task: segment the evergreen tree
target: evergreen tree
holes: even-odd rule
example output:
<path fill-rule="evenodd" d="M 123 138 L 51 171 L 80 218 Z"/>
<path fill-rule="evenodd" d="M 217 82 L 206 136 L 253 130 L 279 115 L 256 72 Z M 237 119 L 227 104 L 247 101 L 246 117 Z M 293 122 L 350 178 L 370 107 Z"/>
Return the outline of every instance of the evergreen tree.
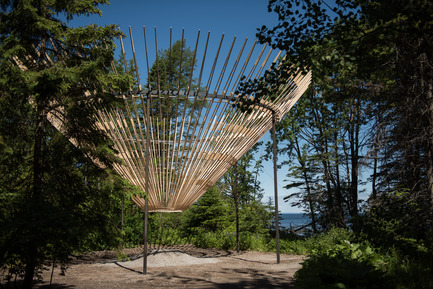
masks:
<path fill-rule="evenodd" d="M 92 165 L 88 158 L 84 158 L 83 153 L 95 160 L 108 165 L 113 161 L 109 142 L 96 125 L 96 112 L 99 107 L 112 103 L 114 99 L 109 93 L 110 87 L 118 88 L 115 77 L 108 73 L 113 56 L 113 38 L 119 35 L 114 26 L 99 27 L 94 25 L 72 29 L 59 17 L 63 15 L 68 19 L 78 15 L 102 14 L 96 6 L 108 1 L 82 1 L 78 2 L 21 0 L 17 1 L 1 1 L 0 20 L 0 77 L 1 97 L 0 116 L 1 154 L 2 164 L 0 168 L 2 177 L 0 192 L 2 201 L 1 212 L 2 233 L 0 239 L 1 265 L 18 265 L 18 269 L 23 268 L 23 288 L 31 288 L 35 271 L 46 260 L 65 262 L 71 252 L 82 246 L 82 238 L 95 229 L 107 228 L 105 213 L 110 191 L 106 185 L 107 174 Z M 49 118 L 58 124 L 64 124 L 61 133 L 49 123 Z M 73 140 L 80 150 L 68 143 L 68 139 Z"/>
<path fill-rule="evenodd" d="M 317 85 L 313 84 L 309 91 L 300 99 L 296 105 L 277 127 L 280 148 L 279 152 L 289 158 L 282 164 L 288 167 L 287 181 L 286 189 L 292 189 L 293 193 L 286 197 L 286 201 L 292 201 L 293 205 L 303 208 L 313 221 L 313 230 L 317 221 L 323 229 L 333 226 L 344 227 L 348 216 L 356 216 L 358 212 L 358 199 L 359 187 L 362 183 L 358 180 L 357 173 L 366 165 L 358 160 L 364 144 L 359 139 L 366 129 L 361 117 L 353 117 L 353 106 L 344 101 L 335 101 L 330 92 L 321 92 L 317 90 Z M 299 200 L 294 201 L 293 197 Z"/>
<path fill-rule="evenodd" d="M 351 216 L 356 216 L 358 210 L 359 178 L 361 167 L 370 161 L 374 170 L 372 178 L 374 182 L 373 196 L 408 189 L 412 198 L 418 205 L 419 220 L 431 220 L 431 207 L 433 203 L 432 118 L 432 84 L 433 75 L 431 67 L 432 51 L 432 3 L 424 1 L 336 1 L 335 6 L 323 1 L 288 1 L 270 0 L 268 8 L 270 12 L 275 12 L 279 18 L 278 24 L 271 28 L 263 26 L 258 34 L 259 39 L 287 52 L 284 65 L 299 67 L 313 71 L 313 82 L 319 87 L 320 95 L 325 97 L 327 104 L 349 107 L 340 117 L 348 122 L 346 127 L 339 133 L 326 136 L 324 151 L 339 158 L 339 164 L 349 161 L 346 185 L 330 178 L 324 179 L 324 185 L 329 181 L 338 188 L 347 190 L 347 208 Z M 364 155 L 362 139 L 369 139 L 371 151 Z M 343 173 L 334 164 L 328 172 Z M 428 232 L 431 222 L 425 222 L 424 232 Z M 374 122 L 379 129 L 367 131 L 368 126 L 373 127 Z M 340 146 L 340 153 L 333 153 Z M 339 141 L 343 136 L 347 141 Z"/>
<path fill-rule="evenodd" d="M 235 223 L 236 190 L 238 197 L 237 196 L 239 219 L 239 232 L 264 233 L 269 229 L 270 220 L 272 217 L 272 213 L 269 207 L 262 203 L 263 191 L 257 178 L 262 171 L 262 159 L 257 159 L 257 153 L 263 143 L 259 142 L 248 151 L 237 163 L 237 165 L 229 169 L 224 175 L 222 179 L 222 188 L 230 203 L 231 208 L 230 213 L 230 220 Z"/>
<path fill-rule="evenodd" d="M 187 210 L 183 213 L 183 231 L 190 233 L 199 228 L 203 228 L 212 232 L 225 228 L 228 224 L 228 219 L 227 215 L 229 209 L 226 197 L 222 193 L 217 183 L 211 188 L 195 203 Z"/>
<path fill-rule="evenodd" d="M 201 101 L 194 102 L 187 96 L 195 94 L 198 85 L 195 79 L 190 79 L 196 66 L 195 53 L 191 51 L 190 47 L 186 47 L 186 40 L 179 40 L 174 43 L 172 47 L 168 49 L 161 49 L 158 53 L 158 57 L 150 68 L 150 74 L 147 80 L 146 88 L 150 87 L 153 90 L 158 90 L 163 99 L 156 98 L 152 99 L 151 108 L 152 106 L 152 115 L 158 118 L 165 119 L 182 117 L 184 110 L 187 114 L 191 109 L 197 111 L 207 102 Z M 177 95 L 176 98 L 168 97 L 168 94 Z M 179 95 L 180 90 L 185 94 Z M 166 137 L 165 133 L 160 137 Z"/>
<path fill-rule="evenodd" d="M 195 78 L 189 83 L 190 76 L 193 74 L 197 62 L 194 57 L 194 53 L 190 48 L 186 46 L 186 40 L 178 40 L 168 49 L 161 49 L 158 53 L 158 58 L 151 67 L 147 86 L 149 86 L 155 90 L 166 90 L 173 91 L 190 89 L 192 92 L 197 86 Z"/>

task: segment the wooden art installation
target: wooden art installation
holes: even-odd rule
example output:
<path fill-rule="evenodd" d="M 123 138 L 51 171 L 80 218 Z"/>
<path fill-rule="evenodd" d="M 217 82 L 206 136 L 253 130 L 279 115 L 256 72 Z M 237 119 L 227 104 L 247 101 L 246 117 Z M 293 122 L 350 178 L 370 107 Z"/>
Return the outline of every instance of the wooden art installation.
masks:
<path fill-rule="evenodd" d="M 195 45 L 193 62 L 188 73 L 182 65 L 182 53 L 184 41 L 184 34 L 182 30 L 180 63 L 174 63 L 169 76 L 160 77 L 168 71 L 156 71 L 156 80 L 150 81 L 149 50 L 144 27 L 144 49 L 146 61 L 147 84 L 143 86 L 140 81 L 140 72 L 130 27 L 131 48 L 136 72 L 136 88 L 116 95 L 123 100 L 124 105 L 112 108 L 100 107 L 98 116 L 99 126 L 111 139 L 122 163 L 115 165 L 115 171 L 148 194 L 148 212 L 174 212 L 183 211 L 193 204 L 203 194 L 256 143 L 271 129 L 275 120 L 281 120 L 306 90 L 311 80 L 311 73 L 304 74 L 299 71 L 285 72 L 289 76 L 272 95 L 265 95 L 258 104 L 253 105 L 247 113 L 234 106 L 239 99 L 236 90 L 240 82 L 258 80 L 271 65 L 278 65 L 282 53 L 265 46 L 258 50 L 256 40 L 247 50 L 247 39 L 241 44 L 238 51 L 234 51 L 236 37 L 228 43 L 227 55 L 222 56 L 224 35 L 220 38 L 218 48 L 212 50 L 216 53 L 210 58 L 208 46 L 210 31 L 207 36 L 201 58 L 197 60 L 200 30 Z M 63 124 L 61 106 L 46 114 L 49 120 L 61 133 Z M 155 27 L 154 48 L 155 61 L 159 61 L 159 55 L 156 29 Z M 144 210 L 145 203 L 142 197 L 136 196 L 132 199 Z M 120 39 L 122 52 L 126 66 L 126 55 L 123 39 Z M 15 63 L 23 70 L 27 69 L 19 59 L 15 58 Z M 188 75 L 187 84 L 181 84 L 181 75 Z M 104 166 L 97 160 L 93 160 L 98 166 Z M 170 54 L 172 47 L 170 28 Z M 74 139 L 69 139 L 73 144 L 78 145 Z M 47 62 L 52 61 L 47 54 Z M 254 60 L 254 52 L 258 52 Z"/>
<path fill-rule="evenodd" d="M 144 50 L 147 76 L 146 84 L 142 86 L 136 52 L 130 27 L 129 32 L 136 80 L 134 86 L 125 92 L 115 93 L 123 104 L 115 107 L 98 107 L 98 125 L 113 142 L 121 163 L 114 164 L 114 169 L 123 177 L 147 193 L 147 201 L 138 195 L 133 197 L 134 202 L 145 212 L 143 273 L 147 273 L 147 212 L 177 212 L 186 210 L 226 173 L 256 143 L 272 128 L 273 132 L 275 209 L 277 264 L 279 261 L 278 196 L 277 187 L 275 133 L 275 126 L 293 106 L 306 90 L 311 82 L 311 72 L 303 74 L 300 70 L 284 71 L 280 65 L 281 53 L 265 46 L 258 50 L 256 40 L 248 50 L 246 39 L 236 52 L 236 37 L 223 49 L 224 35 L 219 39 L 219 44 L 209 49 L 210 32 L 207 36 L 203 50 L 199 51 L 200 30 L 189 63 L 185 64 L 182 60 L 190 49 L 185 47 L 184 30 L 180 42 L 180 49 L 176 51 L 172 42 L 172 32 L 171 28 L 169 47 L 163 63 L 160 58 L 164 51 L 159 51 L 156 30 L 154 36 L 154 65 L 150 68 L 146 31 L 144 27 Z M 47 112 L 47 119 L 63 134 L 65 122 L 61 105 L 52 103 L 53 109 Z M 260 84 L 248 94 L 239 95 L 236 90 L 241 82 Z M 260 101 L 252 103 L 245 112 L 237 104 L 252 99 L 261 93 Z M 122 37 L 120 43 L 126 73 L 128 68 L 124 45 Z M 268 84 L 263 76 L 272 65 L 273 77 Z M 24 62 L 15 57 L 15 64 L 23 70 L 27 70 Z M 47 53 L 44 58 L 48 67 L 52 61 Z M 104 167 L 97 159 L 92 159 L 97 166 Z M 80 147 L 76 139 L 69 139 L 73 144 Z M 112 70 L 116 73 L 116 67 L 113 62 Z M 35 52 L 40 54 L 39 49 L 35 46 Z M 275 86 L 275 78 L 279 80 Z"/>
<path fill-rule="evenodd" d="M 230 43 L 231 47 L 226 56 L 222 57 L 220 53 L 224 37 L 222 37 L 216 55 L 210 59 L 211 68 L 206 77 L 203 72 L 208 60 L 208 33 L 201 63 L 193 63 L 187 86 L 181 88 L 180 81 L 182 71 L 172 71 L 173 76 L 163 78 L 174 83 L 162 83 L 159 73 L 167 73 L 163 71 L 157 71 L 157 79 L 152 88 L 149 80 L 145 88 L 137 76 L 137 90 L 118 95 L 124 102 L 124 107 L 106 108 L 100 110 L 99 117 L 101 126 L 113 142 L 123 163 L 115 166 L 115 170 L 122 176 L 148 193 L 149 212 L 172 212 L 183 211 L 189 207 L 201 196 L 256 143 L 273 127 L 273 117 L 279 120 L 288 112 L 307 88 L 311 79 L 311 74 L 294 73 L 276 90 L 274 95 L 263 96 L 259 104 L 254 105 L 249 112 L 243 112 L 233 105 L 238 99 L 235 91 L 243 75 L 243 81 L 258 79 L 272 63 L 277 65 L 281 52 L 271 59 L 272 48 L 263 47 L 254 61 L 251 56 L 256 48 L 256 41 L 248 51 L 245 41 L 238 52 L 232 51 L 234 40 Z M 134 43 L 130 32 L 131 47 L 137 75 L 139 75 Z M 145 202 L 143 198 L 135 195 L 134 200 L 144 211 Z M 146 60 L 149 56 L 145 29 L 144 31 Z M 155 45 L 156 61 L 158 61 L 157 37 L 155 28 Z M 194 61 L 197 54 L 199 31 L 194 52 Z M 216 68 L 219 60 L 224 64 L 218 72 Z M 121 39 L 122 54 L 126 55 L 123 40 Z M 193 88 L 193 79 L 199 79 Z M 227 67 L 233 57 L 232 67 Z M 147 62 L 147 71 L 150 76 L 150 69 Z M 159 87 L 168 87 L 165 91 Z M 240 61 L 245 53 L 245 60 Z"/>

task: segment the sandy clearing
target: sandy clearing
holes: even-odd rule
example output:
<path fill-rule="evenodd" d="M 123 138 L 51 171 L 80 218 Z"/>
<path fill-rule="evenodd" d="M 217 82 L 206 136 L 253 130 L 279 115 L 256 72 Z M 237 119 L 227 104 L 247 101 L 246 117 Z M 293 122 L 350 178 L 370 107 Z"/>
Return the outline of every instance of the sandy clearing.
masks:
<path fill-rule="evenodd" d="M 281 264 L 276 264 L 276 257 L 275 253 L 249 252 L 243 252 L 237 253 L 232 251 L 194 249 L 190 248 L 185 250 L 163 250 L 151 252 L 148 258 L 148 268 L 146 276 L 142 274 L 142 258 L 123 262 L 118 262 L 102 260 L 97 260 L 93 263 L 83 263 L 71 265 L 65 276 L 59 276 L 60 269 L 55 268 L 52 288 L 82 288 L 97 289 L 120 288 L 225 288 L 293 288 L 293 275 L 300 267 L 304 257 L 300 256 L 281 254 Z M 50 271 L 45 271 L 43 275 L 45 281 L 37 284 L 35 288 L 49 288 Z"/>

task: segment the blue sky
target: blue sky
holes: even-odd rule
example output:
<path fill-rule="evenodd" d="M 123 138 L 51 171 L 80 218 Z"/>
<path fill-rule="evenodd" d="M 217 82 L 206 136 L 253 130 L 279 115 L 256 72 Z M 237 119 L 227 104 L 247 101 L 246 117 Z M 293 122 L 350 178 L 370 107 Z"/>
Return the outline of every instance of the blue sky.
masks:
<path fill-rule="evenodd" d="M 138 58 L 138 65 L 140 69 L 140 74 L 145 73 L 144 45 L 143 26 L 145 26 L 148 44 L 154 42 L 154 27 L 157 27 L 158 43 L 158 49 L 168 48 L 170 27 L 172 26 L 173 40 L 181 38 L 182 28 L 184 28 L 187 45 L 194 47 L 198 31 L 200 30 L 200 41 L 205 41 L 208 31 L 210 32 L 209 56 L 215 51 L 221 37 L 224 32 L 224 41 L 231 42 L 236 35 L 238 46 L 247 38 L 250 46 L 256 38 L 257 28 L 266 25 L 270 27 L 278 21 L 275 13 L 268 13 L 266 0 L 234 0 L 230 1 L 224 0 L 217 1 L 201 0 L 188 0 L 180 1 L 170 0 L 148 1 L 113 1 L 108 5 L 100 6 L 103 16 L 94 15 L 89 17 L 82 16 L 70 22 L 69 25 L 76 26 L 83 26 L 89 24 L 96 24 L 100 25 L 117 24 L 125 34 L 129 35 L 129 27 L 130 25 Z M 270 197 L 274 200 L 273 173 L 272 162 L 265 162 L 264 170 L 259 177 L 264 191 L 263 201 L 267 201 Z M 285 170 L 283 166 L 278 175 L 279 207 L 281 212 L 285 213 L 292 212 L 299 212 L 298 208 L 292 208 L 289 204 L 284 202 L 283 197 L 289 194 L 283 187 L 285 183 Z M 269 132 L 262 138 L 265 142 L 270 140 Z M 129 39 L 125 39 L 126 48 L 130 47 Z M 133 58 L 127 48 L 128 58 Z M 201 46 L 205 42 L 199 42 Z M 148 40 L 152 36 L 152 41 Z M 198 55 L 198 60 L 202 56 Z M 152 63 L 152 59 L 148 60 Z"/>
<path fill-rule="evenodd" d="M 140 30 L 140 34 L 143 26 L 150 28 L 156 27 L 161 31 L 168 31 L 169 27 L 173 27 L 174 33 L 179 33 L 183 27 L 187 33 L 195 33 L 199 29 L 205 32 L 209 31 L 217 35 L 224 33 L 228 36 L 236 35 L 240 37 L 244 37 L 255 38 L 256 28 L 265 25 L 271 25 L 277 21 L 276 15 L 267 12 L 267 0 L 234 0 L 230 1 L 226 0 L 215 1 L 205 0 L 188 0 L 180 1 L 170 0 L 148 1 L 130 1 L 132 0 L 117 1 L 113 0 L 110 5 L 106 5 L 100 6 L 104 16 L 80 17 L 79 22 L 81 24 L 97 23 L 98 24 L 118 24 L 123 31 L 127 31 L 129 25 L 131 26 L 134 32 Z"/>

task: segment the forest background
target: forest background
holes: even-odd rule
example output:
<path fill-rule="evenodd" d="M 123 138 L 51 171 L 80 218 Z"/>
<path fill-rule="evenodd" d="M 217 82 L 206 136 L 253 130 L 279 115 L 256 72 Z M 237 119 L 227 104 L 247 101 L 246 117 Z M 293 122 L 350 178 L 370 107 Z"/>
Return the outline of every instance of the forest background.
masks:
<path fill-rule="evenodd" d="M 296 276 L 298 288 L 433 288 L 433 228 L 433 79 L 432 46 L 433 4 L 427 1 L 360 1 L 338 0 L 331 5 L 324 1 L 270 1 L 267 9 L 278 16 L 277 22 L 260 28 L 257 39 L 287 52 L 284 64 L 314 70 L 312 87 L 278 126 L 279 154 L 286 156 L 285 174 L 291 181 L 284 185 L 295 193 L 284 196 L 304 210 L 312 220 L 311 235 L 299 236 L 288 233 L 283 238 L 282 251 L 310 255 Z M 110 63 L 115 57 L 112 40 L 120 35 L 114 26 L 68 29 L 65 20 L 77 15 L 100 13 L 89 0 L 73 4 L 24 1 L 1 1 L 0 28 L 1 33 L 0 180 L 0 245 L 1 265 L 9 277 L 24 276 L 23 288 L 31 288 L 33 277 L 48 259 L 65 265 L 71 254 L 84 251 L 138 245 L 141 239 L 142 215 L 127 197 L 139 192 L 115 174 L 95 168 L 83 152 L 101 160 L 109 166 L 114 160 L 108 139 L 95 129 L 92 106 L 86 106 L 79 96 L 91 87 L 95 98 L 107 105 L 116 105 L 116 100 L 105 92 L 108 85 L 121 91 L 131 85 L 132 78 L 127 74 L 115 75 L 110 73 Z M 203 247 L 235 248 L 233 197 L 234 173 L 233 169 L 182 216 L 155 214 L 151 219 L 151 242 L 156 244 L 191 243 Z M 273 227 L 270 216 L 272 204 L 264 199 L 255 175 L 263 168 L 254 158 L 257 147 L 238 163 L 242 249 L 267 250 L 274 248 Z M 47 113 L 59 104 L 65 107 L 65 116 L 72 125 L 63 134 L 78 140 L 83 145 L 79 151 L 46 120 Z M 239 87 L 240 94 L 250 89 L 269 89 L 266 85 L 278 83 L 278 79 L 265 83 L 246 83 Z M 57 60 L 47 68 L 45 56 L 34 49 L 40 44 Z M 371 191 L 367 201 L 361 201 L 360 194 L 365 189 Z M 120 212 L 123 204 L 126 212 L 123 227 Z M 15 56 L 28 68 L 19 70 Z M 66 17 L 57 19 L 57 12 Z"/>

